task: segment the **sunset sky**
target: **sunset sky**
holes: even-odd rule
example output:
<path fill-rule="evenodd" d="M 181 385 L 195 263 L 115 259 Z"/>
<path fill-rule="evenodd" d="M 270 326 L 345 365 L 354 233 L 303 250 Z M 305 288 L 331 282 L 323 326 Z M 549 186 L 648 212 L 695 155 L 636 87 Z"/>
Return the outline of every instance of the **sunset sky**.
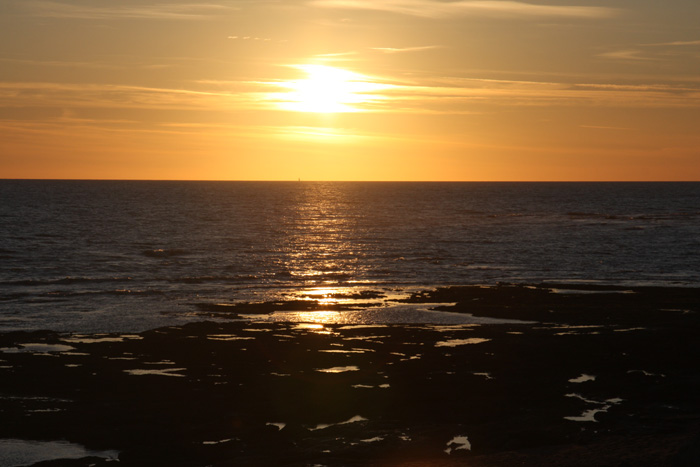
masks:
<path fill-rule="evenodd" d="M 206 2 L 130 0 L 0 0 L 0 178 L 297 180 L 700 180 L 700 0 L 458 0 L 211 0 Z"/>

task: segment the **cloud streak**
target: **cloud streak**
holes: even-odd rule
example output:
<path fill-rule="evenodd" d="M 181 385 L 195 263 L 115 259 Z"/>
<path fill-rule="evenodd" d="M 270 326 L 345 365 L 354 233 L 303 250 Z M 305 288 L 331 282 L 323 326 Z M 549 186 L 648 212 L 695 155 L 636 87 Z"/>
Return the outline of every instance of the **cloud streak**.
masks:
<path fill-rule="evenodd" d="M 672 47 L 679 46 L 691 46 L 700 45 L 700 40 L 695 40 L 691 41 L 676 41 L 660 43 L 646 44 L 644 45 L 649 46 L 674 46 Z"/>
<path fill-rule="evenodd" d="M 109 6 L 95 6 L 75 5 L 51 1 L 32 1 L 24 3 L 24 7 L 30 11 L 33 16 L 64 19 L 105 20 L 124 19 L 180 20 L 198 20 L 210 18 L 225 12 L 237 10 L 237 8 L 211 3 L 173 4 L 165 3 L 140 6 L 130 5 L 120 5 L 110 2 Z"/>
<path fill-rule="evenodd" d="M 635 108 L 700 108 L 700 86 L 695 82 L 689 81 L 672 85 L 666 84 L 568 83 L 445 77 L 411 83 L 366 76 L 367 84 L 376 84 L 366 91 L 360 91 L 359 111 L 416 114 L 429 113 L 450 114 L 478 113 L 506 107 L 523 106 L 601 106 Z M 93 109 L 104 111 L 111 109 L 150 109 L 170 111 L 195 110 L 207 112 L 224 112 L 233 109 L 278 111 L 285 98 L 281 92 L 289 87 L 286 81 L 277 80 L 257 81 L 227 81 L 202 80 L 191 83 L 191 89 L 177 89 L 95 84 L 27 83 L 0 82 L 0 97 L 6 108 L 24 108 Z"/>
<path fill-rule="evenodd" d="M 607 59 L 629 61 L 654 61 L 659 59 L 657 58 L 651 57 L 644 54 L 642 51 L 630 49 L 620 50 L 602 53 L 597 55 L 599 57 Z"/>
<path fill-rule="evenodd" d="M 382 1 L 368 0 L 313 0 L 308 3 L 313 6 L 327 8 L 371 10 L 389 12 L 419 17 L 440 18 L 474 15 L 504 17 L 529 17 L 592 18 L 604 18 L 613 16 L 619 13 L 617 9 L 607 7 L 585 6 L 546 5 L 504 0 L 492 0 L 456 1 L 446 2 L 434 0 L 386 0 Z"/>
<path fill-rule="evenodd" d="M 410 52 L 416 52 L 434 49 L 438 48 L 442 48 L 442 46 L 438 46 L 432 45 L 434 46 L 427 46 L 407 47 L 403 48 L 381 47 L 376 47 L 371 49 L 377 51 L 384 53 L 390 54 Z"/>
<path fill-rule="evenodd" d="M 71 84 L 44 82 L 25 83 L 13 82 L 0 82 L 0 99 L 8 109 L 14 107 L 20 108 L 43 107 L 119 109 L 208 110 L 219 110 L 229 108 L 234 104 L 255 104 L 241 101 L 252 97 L 248 92 L 229 92 L 211 89 L 199 90 L 176 89 L 104 84 Z"/>

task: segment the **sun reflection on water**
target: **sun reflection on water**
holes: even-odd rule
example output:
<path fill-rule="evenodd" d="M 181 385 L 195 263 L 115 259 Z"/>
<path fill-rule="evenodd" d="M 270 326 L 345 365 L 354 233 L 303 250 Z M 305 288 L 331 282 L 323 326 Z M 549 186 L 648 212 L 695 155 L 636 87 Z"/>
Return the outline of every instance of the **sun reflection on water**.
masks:
<path fill-rule="evenodd" d="M 320 330 L 324 329 L 324 325 L 322 324 L 310 323 L 303 322 L 298 324 L 293 328 L 295 329 L 310 330 Z"/>
<path fill-rule="evenodd" d="M 333 311 L 314 311 L 310 312 L 294 312 L 294 318 L 305 323 L 318 324 L 319 322 L 322 329 L 322 324 L 326 324 L 342 322 L 343 318 L 341 312 Z"/>
<path fill-rule="evenodd" d="M 350 297 L 353 291 L 350 287 L 330 287 L 326 286 L 324 287 L 314 287 L 303 291 L 298 294 L 298 299 L 312 301 L 314 301 L 323 306 L 354 303 L 358 300 Z"/>
<path fill-rule="evenodd" d="M 350 290 L 340 287 L 361 275 L 366 267 L 358 266 L 357 257 L 365 255 L 366 245 L 353 239 L 359 223 L 362 219 L 363 213 L 356 208 L 350 193 L 330 187 L 324 184 L 304 183 L 293 194 L 295 201 L 279 227 L 285 234 L 285 243 L 282 248 L 280 258 L 290 277 L 299 281 L 301 285 L 311 288 L 293 298 L 305 300 L 322 299 L 324 304 L 341 303 L 340 295 Z M 304 295 L 327 295 L 325 296 L 309 298 Z"/>

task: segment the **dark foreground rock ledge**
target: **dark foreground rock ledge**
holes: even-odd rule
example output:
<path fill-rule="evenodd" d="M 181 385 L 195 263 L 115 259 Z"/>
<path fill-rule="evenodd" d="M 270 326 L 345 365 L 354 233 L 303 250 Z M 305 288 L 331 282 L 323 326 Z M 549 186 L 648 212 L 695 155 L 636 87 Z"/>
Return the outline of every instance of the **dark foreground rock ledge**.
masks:
<path fill-rule="evenodd" d="M 700 465 L 700 392 L 699 289 L 646 289 L 628 293 L 552 293 L 550 288 L 503 287 L 490 289 L 452 288 L 414 296 L 413 300 L 456 301 L 455 311 L 515 319 L 536 320 L 538 324 L 462 326 L 397 325 L 380 327 L 235 322 L 223 323 L 204 322 L 144 332 L 138 335 L 70 335 L 45 332 L 0 334 L 0 438 L 43 441 L 64 440 L 87 447 L 95 457 L 44 462 L 35 465 L 70 466 L 106 465 L 114 462 L 99 452 L 118 451 L 119 465 L 218 466 L 242 465 L 475 466 L 667 466 Z"/>

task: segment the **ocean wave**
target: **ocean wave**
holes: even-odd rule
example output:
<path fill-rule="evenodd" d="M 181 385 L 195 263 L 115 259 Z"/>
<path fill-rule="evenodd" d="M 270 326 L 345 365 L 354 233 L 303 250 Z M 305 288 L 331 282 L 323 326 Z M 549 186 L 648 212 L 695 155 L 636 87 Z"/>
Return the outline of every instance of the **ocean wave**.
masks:
<path fill-rule="evenodd" d="M 145 250 L 141 252 L 142 255 L 147 257 L 162 258 L 172 257 L 179 256 L 183 256 L 191 253 L 186 250 L 177 248 L 171 249 L 159 249 Z"/>
<path fill-rule="evenodd" d="M 134 280 L 130 277 L 91 278 L 89 277 L 65 277 L 60 279 L 24 279 L 4 281 L 0 281 L 0 285 L 17 286 L 31 286 L 60 285 L 68 285 L 86 283 L 99 283 L 122 282 L 128 282 Z"/>
<path fill-rule="evenodd" d="M 221 276 L 217 275 L 189 276 L 166 279 L 168 281 L 174 283 L 196 284 L 213 283 L 238 283 L 248 281 L 253 281 L 263 279 L 265 275 L 244 274 L 240 275 L 231 275 Z M 270 278 L 272 275 L 268 275 Z"/>
<path fill-rule="evenodd" d="M 47 292 L 39 296 L 48 297 L 52 298 L 57 297 L 71 297 L 86 296 L 109 295 L 115 295 L 119 296 L 128 295 L 139 295 L 148 296 L 161 295 L 165 294 L 165 291 L 152 289 L 146 290 L 118 289 L 111 289 L 107 290 L 58 290 Z"/>
<path fill-rule="evenodd" d="M 684 211 L 659 213 L 629 214 L 617 214 L 598 212 L 587 212 L 571 211 L 566 213 L 567 217 L 578 219 L 600 219 L 620 221 L 656 221 L 688 219 L 700 217 L 700 211 Z"/>
<path fill-rule="evenodd" d="M 31 191 L 18 185 L 10 191 L 13 199 L 3 199 L 3 210 L 22 213 L 21 222 L 4 222 L 0 229 L 0 266 L 0 299 L 4 309 L 22 309 L 25 314 L 44 313 L 53 324 L 74 313 L 99 322 L 105 314 L 133 324 L 164 310 L 174 316 L 181 312 L 183 303 L 201 301 L 222 302 L 270 295 L 268 290 L 326 286 L 356 287 L 360 284 L 397 289 L 448 284 L 590 280 L 617 282 L 638 280 L 697 285 L 699 280 L 700 185 L 475 184 L 324 184 L 294 185 L 293 195 L 285 184 L 207 184 L 207 195 L 191 195 L 198 188 L 190 184 L 141 184 L 137 195 L 133 184 L 81 184 L 41 182 L 50 200 L 69 192 L 76 195 L 59 213 L 50 202 L 27 209 L 26 201 Z M 689 271 L 680 278 L 663 274 Z"/>

